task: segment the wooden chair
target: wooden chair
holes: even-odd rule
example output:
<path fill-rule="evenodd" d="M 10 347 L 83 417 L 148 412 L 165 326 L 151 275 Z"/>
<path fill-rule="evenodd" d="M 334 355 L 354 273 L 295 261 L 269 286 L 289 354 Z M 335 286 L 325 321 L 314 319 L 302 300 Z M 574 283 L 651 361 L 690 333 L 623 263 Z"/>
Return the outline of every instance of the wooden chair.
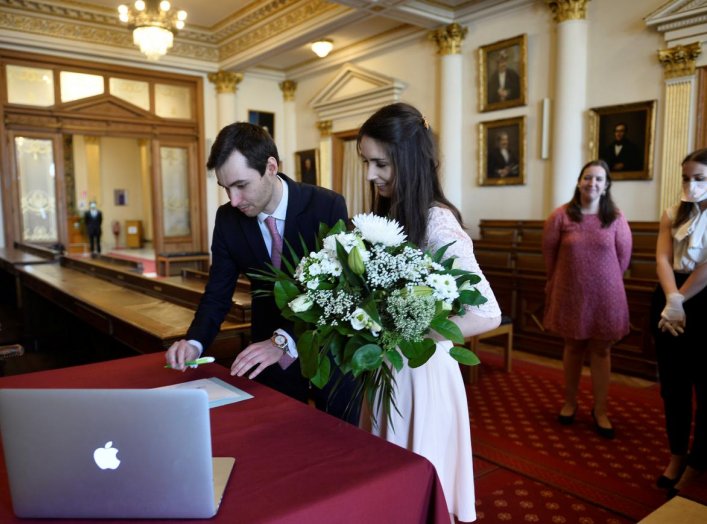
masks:
<path fill-rule="evenodd" d="M 478 355 L 479 344 L 481 340 L 498 336 L 505 335 L 507 339 L 504 349 L 504 368 L 506 372 L 511 372 L 512 368 L 513 327 L 513 322 L 511 316 L 503 315 L 501 320 L 501 324 L 496 328 L 482 334 L 466 338 L 465 342 L 470 350 Z M 473 384 L 478 380 L 479 370 L 479 365 L 475 366 L 466 366 L 468 371 L 466 377 L 469 384 Z"/>

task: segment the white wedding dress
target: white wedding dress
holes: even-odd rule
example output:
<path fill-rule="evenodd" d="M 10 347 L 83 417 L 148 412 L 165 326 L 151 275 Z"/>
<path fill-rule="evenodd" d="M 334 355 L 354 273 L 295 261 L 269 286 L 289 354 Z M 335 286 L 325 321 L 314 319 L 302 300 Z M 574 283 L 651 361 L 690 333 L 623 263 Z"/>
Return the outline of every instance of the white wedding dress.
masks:
<path fill-rule="evenodd" d="M 471 440 L 467 399 L 459 365 L 449 354 L 452 342 L 442 341 L 437 343 L 436 351 L 427 363 L 420 367 L 412 369 L 405 365 L 400 372 L 394 372 L 396 383 L 395 398 L 399 413 L 394 411 L 389 421 L 386 412 L 377 411 L 374 415 L 377 423 L 373 426 L 364 406 L 362 421 L 363 428 L 393 443 L 426 457 L 435 467 L 441 482 L 449 511 L 457 516 L 459 521 L 470 522 L 476 520 Z M 445 256 L 456 256 L 461 268 L 474 272 L 483 279 L 476 287 L 488 301 L 479 307 L 471 307 L 470 312 L 483 317 L 499 317 L 500 311 L 496 299 L 474 256 L 472 242 L 448 209 L 433 206 L 429 213 L 426 247 L 432 253 L 442 246 L 456 240 L 447 250 Z"/>

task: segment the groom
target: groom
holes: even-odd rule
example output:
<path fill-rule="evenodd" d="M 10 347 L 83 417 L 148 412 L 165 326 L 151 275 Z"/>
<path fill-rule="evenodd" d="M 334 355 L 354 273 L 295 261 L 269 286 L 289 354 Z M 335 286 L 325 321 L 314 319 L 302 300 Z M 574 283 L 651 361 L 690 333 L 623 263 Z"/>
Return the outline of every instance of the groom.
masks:
<path fill-rule="evenodd" d="M 340 219 L 347 220 L 346 204 L 342 196 L 324 188 L 297 183 L 278 171 L 279 158 L 276 146 L 269 134 L 261 126 L 240 122 L 221 129 L 210 152 L 207 168 L 215 170 L 218 183 L 227 193 L 230 201 L 217 209 L 212 245 L 212 264 L 204 294 L 185 339 L 174 343 L 166 352 L 166 362 L 175 369 L 185 370 L 185 362 L 195 359 L 212 343 L 230 307 L 236 282 L 240 274 L 267 269 L 266 264 L 278 265 L 283 244 L 293 246 L 299 257 L 315 250 L 315 239 L 321 222 L 332 225 Z M 252 279 L 252 307 L 251 344 L 238 354 L 231 367 L 231 375 L 247 376 L 306 403 L 310 392 L 308 381 L 301 374 L 291 323 L 283 318 L 271 295 L 263 296 L 257 291 L 273 287 L 271 283 Z M 311 388 L 317 408 L 358 425 L 358 408 L 346 410 L 354 391 L 353 379 L 347 375 L 330 398 L 331 389 L 339 377 L 333 374 L 329 386 L 322 390 Z M 306 242 L 308 251 L 303 253 L 300 237 Z"/>

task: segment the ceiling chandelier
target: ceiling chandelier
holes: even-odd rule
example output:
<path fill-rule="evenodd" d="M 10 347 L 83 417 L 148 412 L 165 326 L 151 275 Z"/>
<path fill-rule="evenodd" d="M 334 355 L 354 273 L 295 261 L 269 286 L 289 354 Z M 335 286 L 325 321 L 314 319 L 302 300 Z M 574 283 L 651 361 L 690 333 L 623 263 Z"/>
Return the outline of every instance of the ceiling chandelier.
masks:
<path fill-rule="evenodd" d="M 120 5 L 118 9 L 120 21 L 127 24 L 132 31 L 134 44 L 139 46 L 140 50 L 150 60 L 157 60 L 166 53 L 172 47 L 174 35 L 184 27 L 187 16 L 186 10 L 173 10 L 168 0 L 137 0 L 131 5 Z"/>
<path fill-rule="evenodd" d="M 323 58 L 327 56 L 331 52 L 333 48 L 333 41 L 329 39 L 321 39 L 311 44 L 311 49 L 318 57 Z"/>

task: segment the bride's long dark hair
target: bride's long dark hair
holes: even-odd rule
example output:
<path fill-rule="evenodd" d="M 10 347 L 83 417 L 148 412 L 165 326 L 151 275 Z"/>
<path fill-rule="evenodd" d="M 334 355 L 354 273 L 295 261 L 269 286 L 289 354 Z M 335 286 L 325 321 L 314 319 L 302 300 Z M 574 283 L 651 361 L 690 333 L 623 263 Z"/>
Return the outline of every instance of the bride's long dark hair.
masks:
<path fill-rule="evenodd" d="M 382 197 L 374 191 L 373 198 L 372 211 L 378 215 L 396 219 L 403 227 L 410 241 L 419 246 L 425 239 L 429 209 L 434 205 L 440 205 L 451 210 L 459 222 L 463 226 L 461 212 L 444 196 L 439 179 L 436 143 L 433 133 L 427 121 L 419 111 L 411 105 L 403 103 L 396 103 L 381 108 L 368 119 L 359 130 L 357 141 L 359 148 L 362 137 L 366 136 L 376 141 L 385 149 L 391 164 L 393 176 L 392 183 L 393 188 L 391 197 Z"/>

